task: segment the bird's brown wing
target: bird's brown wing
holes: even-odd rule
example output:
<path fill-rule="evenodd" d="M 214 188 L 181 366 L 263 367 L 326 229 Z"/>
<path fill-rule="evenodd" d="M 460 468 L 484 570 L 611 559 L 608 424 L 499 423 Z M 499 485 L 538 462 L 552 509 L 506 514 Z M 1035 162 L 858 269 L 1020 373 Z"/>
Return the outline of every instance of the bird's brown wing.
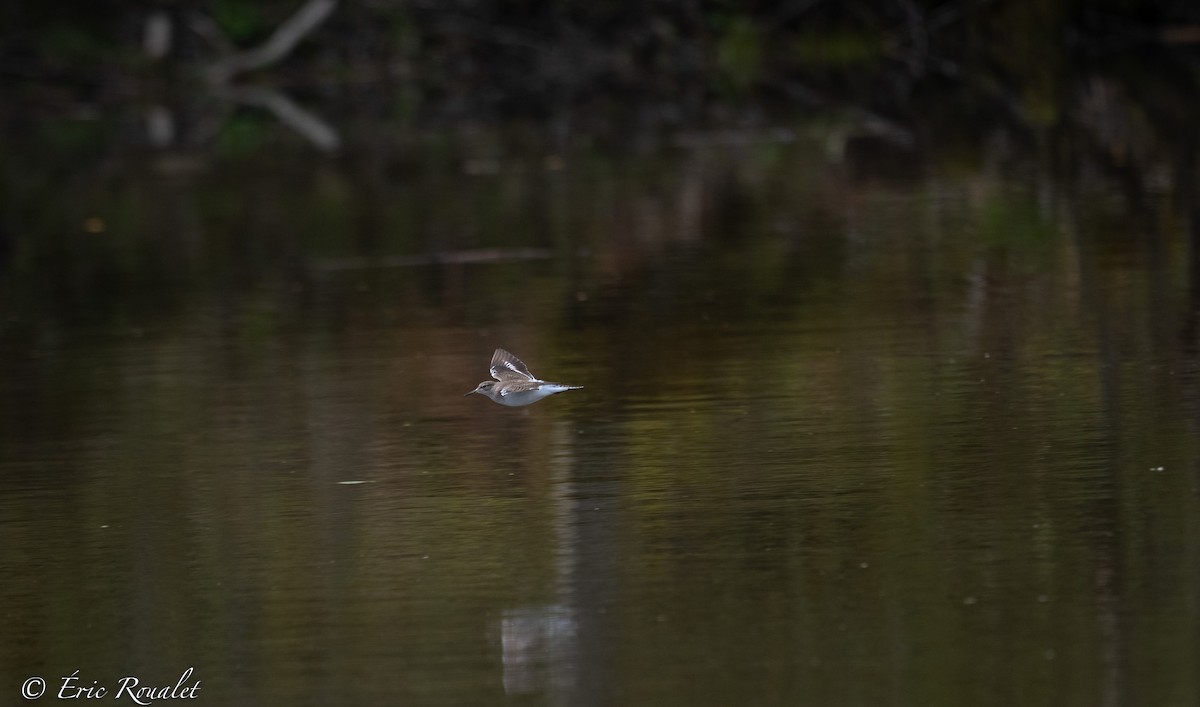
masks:
<path fill-rule="evenodd" d="M 493 355 L 490 368 L 492 377 L 499 381 L 533 381 L 537 380 L 529 371 L 525 364 L 518 358 L 506 350 L 497 348 Z"/>

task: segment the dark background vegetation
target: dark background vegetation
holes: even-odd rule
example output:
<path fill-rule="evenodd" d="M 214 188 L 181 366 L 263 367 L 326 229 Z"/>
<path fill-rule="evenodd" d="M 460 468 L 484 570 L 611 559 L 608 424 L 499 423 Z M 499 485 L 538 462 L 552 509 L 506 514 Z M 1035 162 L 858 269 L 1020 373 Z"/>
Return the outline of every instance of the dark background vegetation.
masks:
<path fill-rule="evenodd" d="M 1200 79 L 1200 5 L 1186 1 L 968 0 L 954 1 L 626 2 L 215 0 L 208 2 L 7 2 L 0 11 L 0 64 L 6 96 L 0 104 L 0 200 L 0 261 L 10 308 L 78 312 L 102 298 L 219 268 L 304 280 L 302 264 L 315 256 L 440 253 L 471 246 L 555 246 L 550 226 L 516 243 L 499 233 L 461 236 L 431 212 L 472 192 L 462 179 L 491 174 L 544 195 L 548 184 L 529 177 L 528 169 L 626 169 L 603 162 L 613 154 L 649 154 L 665 146 L 695 155 L 709 146 L 782 144 L 818 132 L 856 183 L 916 184 L 930 175 L 998 171 L 1018 179 L 1040 176 L 1065 189 L 1103 188 L 1122 195 L 1130 223 L 1151 223 L 1149 203 L 1166 195 L 1172 214 L 1195 233 Z M 303 7 L 329 11 L 278 52 L 256 56 Z M 509 189 L 484 206 L 512 214 L 525 208 Z M 739 194 L 721 197 L 719 220 L 737 222 Z M 247 195 L 273 216 L 244 214 Z M 256 228 L 287 213 L 295 227 Z"/>
<path fill-rule="evenodd" d="M 1190 1 L 972 0 L 933 2 L 912 0 L 749 2 L 601 2 L 333 1 L 334 12 L 285 57 L 238 79 L 284 86 L 352 112 L 366 112 L 402 120 L 572 117 L 571 130 L 604 132 L 617 126 L 689 123 L 724 119 L 754 120 L 763 111 L 807 105 L 847 105 L 876 112 L 911 128 L 916 117 L 959 116 L 955 123 L 969 125 L 988 114 L 1041 125 L 1055 123 L 1090 79 L 1105 78 L 1131 92 L 1131 100 L 1170 121 L 1195 92 L 1196 48 L 1200 40 L 1200 7 Z M 259 45 L 305 3 L 295 0 L 140 2 L 7 3 L 0 21 L 0 67 L 19 96 L 46 107 L 66 100 L 104 102 L 193 92 L 192 80 L 230 51 Z M 168 22 L 169 46 L 155 51 L 146 46 L 151 17 Z"/>

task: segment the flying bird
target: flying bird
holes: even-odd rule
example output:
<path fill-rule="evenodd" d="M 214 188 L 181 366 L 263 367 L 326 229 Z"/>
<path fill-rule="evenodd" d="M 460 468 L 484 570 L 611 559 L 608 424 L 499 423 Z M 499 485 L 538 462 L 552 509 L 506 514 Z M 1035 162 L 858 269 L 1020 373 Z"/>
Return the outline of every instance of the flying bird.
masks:
<path fill-rule="evenodd" d="M 548 396 L 583 387 L 544 381 L 535 377 L 521 360 L 506 350 L 497 348 L 494 353 L 490 365 L 491 374 L 495 381 L 482 381 L 477 388 L 464 395 L 482 394 L 499 404 L 513 407 L 529 405 Z"/>

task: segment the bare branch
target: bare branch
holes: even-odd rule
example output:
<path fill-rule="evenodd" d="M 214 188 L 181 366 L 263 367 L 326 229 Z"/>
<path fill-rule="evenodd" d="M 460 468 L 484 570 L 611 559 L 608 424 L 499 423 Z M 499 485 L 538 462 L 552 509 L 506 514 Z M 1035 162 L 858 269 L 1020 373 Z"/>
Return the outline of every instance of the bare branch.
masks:
<path fill-rule="evenodd" d="M 242 52 L 234 53 L 219 60 L 209 67 L 210 77 L 218 82 L 226 81 L 235 74 L 264 67 L 277 62 L 289 54 L 302 39 L 319 25 L 330 15 L 337 5 L 337 0 L 309 0 L 298 11 L 281 24 L 269 38 L 261 46 Z"/>
<path fill-rule="evenodd" d="M 237 102 L 263 108 L 269 111 L 281 122 L 294 130 L 322 150 L 331 151 L 337 149 L 341 143 L 338 133 L 320 118 L 301 107 L 282 93 L 271 89 L 259 87 L 234 88 L 226 92 L 227 96 Z"/>
<path fill-rule="evenodd" d="M 164 11 L 159 10 L 149 14 L 145 20 L 143 38 L 143 48 L 147 55 L 154 59 L 160 59 L 166 56 L 170 50 L 172 44 L 173 24 L 169 15 Z"/>

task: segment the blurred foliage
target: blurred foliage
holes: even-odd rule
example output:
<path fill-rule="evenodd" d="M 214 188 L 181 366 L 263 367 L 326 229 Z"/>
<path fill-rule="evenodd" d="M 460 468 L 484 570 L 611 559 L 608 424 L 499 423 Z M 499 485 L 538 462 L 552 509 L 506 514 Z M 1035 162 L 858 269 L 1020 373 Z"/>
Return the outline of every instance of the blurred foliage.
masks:
<path fill-rule="evenodd" d="M 213 4 L 212 11 L 213 18 L 233 42 L 243 43 L 262 35 L 269 29 L 266 19 L 263 14 L 263 3 L 246 2 L 237 0 L 219 0 Z"/>
<path fill-rule="evenodd" d="M 304 42 L 285 70 L 289 83 L 358 83 L 398 78 L 432 92 L 484 92 L 512 108 L 517 101 L 552 102 L 563 89 L 574 92 L 621 87 L 677 100 L 690 82 L 720 92 L 725 80 L 744 90 L 791 76 L 832 91 L 842 87 L 841 77 L 823 75 L 827 67 L 870 66 L 879 79 L 898 80 L 897 69 L 917 75 L 1001 71 L 1007 80 L 1029 84 L 1028 104 L 1038 111 L 1046 108 L 1059 72 L 1054 66 L 1073 57 L 1159 43 L 1165 28 L 1186 28 L 1200 22 L 1198 5 L 1180 0 L 1105 0 L 1002 0 L 988 1 L 874 0 L 849 4 L 831 1 L 730 3 L 713 0 L 682 0 L 647 3 L 598 3 L 579 0 L 533 3 L 516 0 L 341 2 L 332 19 Z M 159 11 L 172 20 L 174 47 L 169 62 L 203 64 L 222 49 L 193 30 L 197 16 L 210 18 L 231 43 L 243 49 L 261 41 L 304 3 L 300 0 L 208 0 L 185 4 L 144 0 L 131 3 L 110 1 L 26 4 L 6 8 L 0 28 L 0 71 L 28 79 L 53 77 L 112 91 L 124 72 L 145 71 L 137 56 L 149 14 Z"/>
<path fill-rule="evenodd" d="M 222 128 L 214 145 L 215 150 L 224 157 L 235 157 L 255 154 L 265 147 L 269 137 L 273 132 L 273 126 L 267 117 L 260 114 L 241 114 L 232 117 Z"/>
<path fill-rule="evenodd" d="M 0 9 L 0 70 L 14 79 L 13 99 L 0 106 L 0 197 L 9 207 L 0 218 L 0 264 L 8 308 L 76 317 L 114 293 L 157 292 L 165 282 L 250 281 L 265 272 L 303 281 L 306 259 L 445 252 L 476 247 L 590 248 L 607 254 L 604 267 L 620 273 L 671 250 L 674 237 L 712 219 L 714 236 L 733 258 L 749 257 L 747 287 L 768 297 L 794 274 L 776 263 L 812 220 L 848 218 L 857 199 L 946 177 L 972 181 L 1036 179 L 1065 191 L 1116 193 L 1131 223 L 1167 192 L 1176 211 L 1159 219 L 1187 223 L 1195 196 L 1200 87 L 1194 45 L 1164 46 L 1160 29 L 1200 22 L 1193 3 L 1163 2 L 763 2 L 346 2 L 285 60 L 238 80 L 284 92 L 328 121 L 344 139 L 337 155 L 323 158 L 262 105 L 241 105 L 195 78 L 218 49 L 187 28 L 192 11 L 210 17 L 238 47 L 253 47 L 301 5 L 300 1 L 214 0 L 195 4 L 80 2 L 54 7 L 25 3 Z M 1014 252 L 1047 240 L 1053 221 L 1040 193 L 1017 201 L 981 198 L 976 226 L 985 241 Z M 158 66 L 139 55 L 145 18 L 162 10 L 175 22 L 177 43 Z M 156 110 L 170 117 L 167 138 L 153 139 L 148 127 Z M 751 243 L 744 234 L 773 229 L 792 236 L 782 242 Z M 712 184 L 681 186 L 667 176 L 696 169 Z M 605 189 L 639 204 L 678 201 L 676 211 L 627 207 Z M 786 215 L 803 199 L 829 202 L 829 209 Z M 824 186 L 832 172 L 846 177 L 839 191 Z M 693 205 L 701 192 L 717 200 L 702 211 Z M 147 307 L 169 298 L 129 299 Z M 614 233 L 640 232 L 635 245 Z M 585 197 L 565 193 L 583 183 Z"/>
<path fill-rule="evenodd" d="M 798 33 L 796 40 L 796 55 L 803 64 L 811 66 L 852 67 L 867 64 L 881 60 L 885 54 L 885 47 L 881 37 L 873 36 L 868 32 L 834 31 L 815 30 Z"/>
<path fill-rule="evenodd" d="M 737 87 L 748 88 L 760 76 L 763 69 L 763 38 L 755 22 L 748 18 L 740 18 L 730 24 L 724 32 L 717 49 L 717 65 L 732 81 Z"/>

